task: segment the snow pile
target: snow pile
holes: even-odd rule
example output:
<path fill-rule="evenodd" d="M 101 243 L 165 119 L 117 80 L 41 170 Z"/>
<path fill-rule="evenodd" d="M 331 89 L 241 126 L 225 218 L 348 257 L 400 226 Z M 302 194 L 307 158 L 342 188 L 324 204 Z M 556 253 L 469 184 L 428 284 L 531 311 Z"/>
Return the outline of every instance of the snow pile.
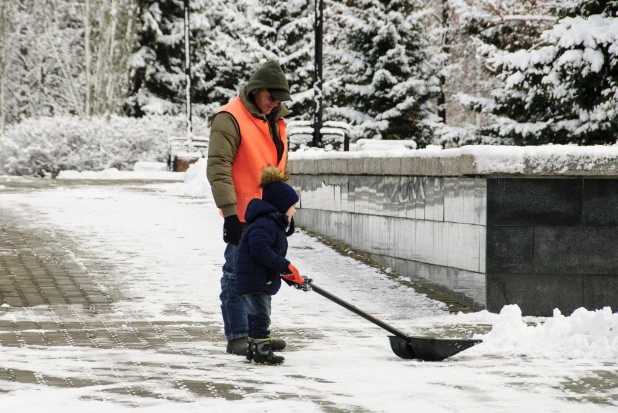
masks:
<path fill-rule="evenodd" d="M 211 198 L 211 188 L 206 176 L 207 158 L 200 158 L 195 163 L 191 164 L 185 173 L 184 182 L 183 184 L 179 184 L 167 189 L 167 191 L 174 195 L 195 197 L 198 198 Z"/>
<path fill-rule="evenodd" d="M 516 305 L 508 305 L 503 307 L 499 315 L 491 314 L 486 311 L 472 314 L 461 314 L 457 316 L 473 322 L 489 322 L 493 324 L 492 330 L 487 335 L 476 335 L 475 337 L 483 340 L 483 351 L 491 353 L 509 353 L 555 357 L 606 359 L 615 359 L 618 355 L 618 312 L 612 313 L 611 307 L 605 307 L 601 310 L 589 311 L 584 308 L 577 309 L 569 316 L 564 316 L 558 309 L 554 309 L 553 317 L 548 318 L 543 322 L 538 319 L 536 325 L 529 325 L 522 316 L 520 308 Z"/>
<path fill-rule="evenodd" d="M 163 162 L 153 162 L 139 161 L 134 164 L 133 170 L 140 172 L 163 172 L 167 171 L 167 164 Z"/>
<path fill-rule="evenodd" d="M 371 139 L 360 139 L 356 141 L 355 148 L 356 151 L 381 150 L 389 150 L 396 149 L 400 151 L 408 149 L 417 149 L 417 143 L 413 140 L 393 140 Z"/>

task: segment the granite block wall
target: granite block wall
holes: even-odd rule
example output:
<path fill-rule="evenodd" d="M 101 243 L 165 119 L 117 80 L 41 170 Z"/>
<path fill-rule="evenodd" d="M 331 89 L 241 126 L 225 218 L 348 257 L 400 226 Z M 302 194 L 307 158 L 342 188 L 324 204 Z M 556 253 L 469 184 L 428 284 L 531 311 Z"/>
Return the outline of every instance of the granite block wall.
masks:
<path fill-rule="evenodd" d="M 551 316 L 554 308 L 559 308 L 564 315 L 580 307 L 594 309 L 609 305 L 615 309 L 618 305 L 618 218 L 618 179 L 573 178 L 561 179 L 527 178 L 487 178 L 487 253 L 486 257 L 487 307 L 490 311 L 498 311 L 506 304 L 518 304 L 525 315 Z"/>
<path fill-rule="evenodd" d="M 456 177 L 333 175 L 299 175 L 293 175 L 293 184 L 300 196 L 300 207 L 295 219 L 299 225 L 329 238 L 371 257 L 382 265 L 392 268 L 401 274 L 428 285 L 476 309 L 485 308 L 486 302 L 485 287 L 486 197 L 486 180 L 482 178 Z"/>
<path fill-rule="evenodd" d="M 551 316 L 555 307 L 567 314 L 582 306 L 591 309 L 607 306 L 618 307 L 618 179 L 586 177 L 542 178 L 518 177 L 478 177 L 300 174 L 293 176 L 293 184 L 300 196 L 300 207 L 296 219 L 299 225 L 365 254 L 379 263 L 472 307 L 497 312 L 506 304 L 518 304 L 525 315 Z"/>

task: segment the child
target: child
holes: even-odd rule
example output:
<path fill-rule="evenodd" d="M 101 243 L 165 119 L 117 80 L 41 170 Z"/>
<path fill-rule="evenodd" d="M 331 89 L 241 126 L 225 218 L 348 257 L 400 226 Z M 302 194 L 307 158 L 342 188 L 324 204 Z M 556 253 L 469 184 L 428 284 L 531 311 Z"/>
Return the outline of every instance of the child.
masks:
<path fill-rule="evenodd" d="M 237 251 L 236 274 L 236 287 L 238 292 L 246 301 L 248 314 L 249 330 L 247 359 L 260 364 L 275 365 L 283 363 L 284 358 L 273 354 L 270 335 L 271 296 L 277 293 L 281 285 L 281 276 L 292 283 L 303 284 L 304 280 L 294 266 L 285 258 L 288 246 L 286 231 L 295 212 L 295 205 L 300 199 L 292 187 L 284 182 L 286 178 L 279 169 L 273 166 L 267 166 L 261 171 L 260 186 L 263 190 L 262 199 L 254 198 L 249 202 L 245 216 L 248 227 L 242 237 Z"/>

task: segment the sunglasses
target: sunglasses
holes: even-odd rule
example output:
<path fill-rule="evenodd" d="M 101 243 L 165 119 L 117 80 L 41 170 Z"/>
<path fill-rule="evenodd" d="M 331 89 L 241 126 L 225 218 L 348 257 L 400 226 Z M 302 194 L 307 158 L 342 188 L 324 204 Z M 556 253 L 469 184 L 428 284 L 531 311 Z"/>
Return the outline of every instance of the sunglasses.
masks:
<path fill-rule="evenodd" d="M 267 98 L 270 103 L 280 102 L 275 98 L 272 95 L 268 94 L 268 98 Z"/>

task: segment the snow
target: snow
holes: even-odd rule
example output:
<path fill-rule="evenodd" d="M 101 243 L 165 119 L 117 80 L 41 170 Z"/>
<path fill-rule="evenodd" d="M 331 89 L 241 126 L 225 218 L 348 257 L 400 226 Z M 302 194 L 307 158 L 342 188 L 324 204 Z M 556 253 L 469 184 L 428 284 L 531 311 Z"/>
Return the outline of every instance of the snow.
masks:
<path fill-rule="evenodd" d="M 417 149 L 417 143 L 412 140 L 392 140 L 370 139 L 360 139 L 355 142 L 354 150 L 358 151 L 379 150 L 386 150 L 391 151 L 395 149 L 401 152 L 405 151 L 407 149 Z"/>
<path fill-rule="evenodd" d="M 481 338 L 483 343 L 441 363 L 428 363 L 399 359 L 391 352 L 385 331 L 315 294 L 284 287 L 273 299 L 273 330 L 290 332 L 291 349 L 285 350 L 286 363 L 280 367 L 253 366 L 223 352 L 223 338 L 170 345 L 165 350 L 60 346 L 1 347 L 0 369 L 30 370 L 42 377 L 65 377 L 74 380 L 96 377 L 103 382 L 99 385 L 65 388 L 0 380 L 0 400 L 4 410 L 25 409 L 30 412 L 218 412 L 319 412 L 332 410 L 384 412 L 419 411 L 429 413 L 456 412 L 615 412 L 615 391 L 608 389 L 604 404 L 588 403 L 582 394 L 565 387 L 566 382 L 582 383 L 592 375 L 615 374 L 618 351 L 618 313 L 609 307 L 590 312 L 582 308 L 567 316 L 557 311 L 549 318 L 522 317 L 518 306 L 505 306 L 498 315 L 484 311 L 468 314 L 447 314 L 444 304 L 432 300 L 386 274 L 338 253 L 301 231 L 290 238 L 289 259 L 318 285 L 412 335 L 441 334 Z M 93 317 L 87 308 L 72 305 L 67 308 L 79 320 L 117 323 L 119 333 L 141 321 L 210 325 L 220 332 L 221 326 L 218 296 L 220 267 L 223 261 L 222 221 L 212 201 L 204 174 L 205 162 L 201 159 L 184 174 L 185 182 L 136 183 L 132 181 L 107 182 L 110 172 L 81 175 L 91 181 L 58 181 L 58 185 L 35 191 L 0 191 L 0 212 L 22 231 L 44 231 L 54 235 L 86 268 L 93 259 L 109 268 L 94 279 L 100 289 L 120 289 L 123 297 Z M 50 306 L 11 308 L 0 308 L 0 320 L 44 322 L 58 317 L 60 309 Z M 201 397 L 175 384 L 174 379 L 235 388 L 238 398 Z M 516 162 L 526 149 L 503 148 L 501 163 Z M 139 396 L 120 391 L 128 386 L 156 396 Z M 29 182 L 23 178 L 0 177 L 1 183 Z M 440 156 L 444 151 L 433 148 L 420 152 L 427 156 Z M 602 157 L 596 148 L 585 148 L 588 156 Z M 488 149 L 469 149 L 480 158 Z M 539 155 L 548 149 L 529 149 L 530 153 Z M 565 157 L 570 148 L 559 148 Z M 147 172 L 126 172 L 138 176 Z"/>
<path fill-rule="evenodd" d="M 151 162 L 141 161 L 135 163 L 133 170 L 141 172 L 163 172 L 167 171 L 167 164 L 159 162 Z"/>
<path fill-rule="evenodd" d="M 197 198 L 207 198 L 211 197 L 211 188 L 206 176 L 207 158 L 200 158 L 195 163 L 191 164 L 184 174 L 184 181 L 182 184 L 178 184 L 166 190 L 176 195 L 187 196 Z"/>
<path fill-rule="evenodd" d="M 576 309 L 570 316 L 564 316 L 558 309 L 554 310 L 553 316 L 542 322 L 540 320 L 531 325 L 522 317 L 521 311 L 517 305 L 506 305 L 498 315 L 483 311 L 473 314 L 461 314 L 460 318 L 483 323 L 493 324 L 493 329 L 487 334 L 474 336 L 483 340 L 486 351 L 498 354 L 510 353 L 514 355 L 521 354 L 529 355 L 534 354 L 545 357 L 560 358 L 576 358 L 605 359 L 610 360 L 618 357 L 618 313 L 612 313 L 610 306 L 599 310 L 589 311 L 583 308 Z M 531 322 L 534 318 L 528 317 Z"/>
<path fill-rule="evenodd" d="M 532 168 L 535 173 L 563 171 L 567 164 L 573 164 L 577 170 L 589 171 L 600 165 L 612 164 L 615 171 L 618 164 L 618 145 L 608 146 L 601 145 L 593 146 L 559 145 L 517 146 L 470 145 L 459 148 L 444 149 L 436 145 L 430 145 L 422 149 L 414 150 L 399 147 L 397 141 L 388 142 L 393 146 L 389 147 L 384 141 L 376 140 L 375 146 L 369 145 L 368 150 L 349 152 L 327 152 L 313 148 L 306 148 L 289 154 L 289 160 L 341 159 L 405 157 L 422 158 L 450 158 L 465 155 L 473 155 L 476 168 L 479 173 L 503 173 L 512 174 L 523 173 L 527 166 Z"/>
<path fill-rule="evenodd" d="M 109 168 L 102 171 L 79 171 L 69 170 L 60 172 L 57 179 L 64 180 L 98 179 L 115 180 L 143 180 L 148 179 L 153 180 L 182 181 L 184 178 L 184 173 L 180 172 L 173 172 L 161 171 L 159 166 L 159 171 L 143 170 L 138 166 L 138 170 L 134 171 L 120 171 L 115 168 Z"/>

